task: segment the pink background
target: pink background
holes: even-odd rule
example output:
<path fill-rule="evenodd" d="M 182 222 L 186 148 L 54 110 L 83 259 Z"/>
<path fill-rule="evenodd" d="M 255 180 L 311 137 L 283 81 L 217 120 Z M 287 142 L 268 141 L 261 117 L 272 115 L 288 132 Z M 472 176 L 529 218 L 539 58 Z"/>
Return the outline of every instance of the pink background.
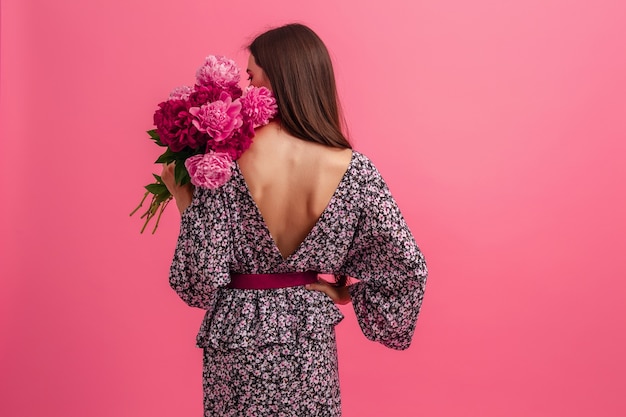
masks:
<path fill-rule="evenodd" d="M 243 65 L 248 57 L 241 47 L 266 27 L 293 21 L 308 23 L 327 42 L 335 61 L 339 86 L 355 147 L 372 158 L 386 178 L 428 260 L 431 274 L 414 342 L 408 351 L 396 352 L 370 342 L 361 335 L 350 308 L 344 309 L 347 317 L 338 327 L 344 416 L 626 416 L 626 82 L 626 3 L 618 0 L 579 1 L 555 0 L 502 1 L 464 0 L 359 2 L 355 1 L 165 1 L 3 0 L 1 7 L 1 161 L 0 416 L 201 416 L 201 352 L 193 343 L 203 312 L 186 307 L 167 286 L 167 271 L 177 233 L 178 215 L 172 207 L 156 235 L 139 235 L 140 219 L 128 216 L 148 182 L 158 150 L 146 137 L 155 107 L 175 85 L 192 83 L 195 70 L 207 54 L 227 54 Z"/>

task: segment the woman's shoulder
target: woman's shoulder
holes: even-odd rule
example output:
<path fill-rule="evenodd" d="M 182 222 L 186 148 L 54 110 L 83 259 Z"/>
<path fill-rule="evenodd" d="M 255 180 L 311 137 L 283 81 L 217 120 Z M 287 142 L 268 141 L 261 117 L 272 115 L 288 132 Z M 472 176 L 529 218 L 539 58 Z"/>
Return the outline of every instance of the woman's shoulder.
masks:
<path fill-rule="evenodd" d="M 351 169 L 353 173 L 365 179 L 369 179 L 377 177 L 380 177 L 380 173 L 372 160 L 368 156 L 361 152 L 353 149 L 352 151 L 353 155 L 351 165 Z"/>

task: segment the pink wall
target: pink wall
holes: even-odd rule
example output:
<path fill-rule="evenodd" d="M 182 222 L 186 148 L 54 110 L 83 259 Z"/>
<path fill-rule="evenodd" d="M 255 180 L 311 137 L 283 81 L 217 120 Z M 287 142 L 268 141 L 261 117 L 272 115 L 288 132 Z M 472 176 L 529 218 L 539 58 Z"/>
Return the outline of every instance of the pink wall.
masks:
<path fill-rule="evenodd" d="M 344 416 L 626 416 L 626 169 L 626 5 L 618 0 L 438 1 L 385 1 L 373 6 L 359 1 L 162 1 L 3 0 L 1 8 L 1 161 L 0 416 L 201 416 L 201 355 L 193 340 L 203 312 L 186 307 L 167 286 L 167 270 L 177 231 L 177 213 L 170 209 L 157 235 L 139 235 L 140 219 L 127 217 L 142 192 L 158 150 L 145 138 L 155 106 L 173 86 L 191 82 L 195 69 L 208 53 L 228 54 L 244 65 L 246 40 L 266 27 L 299 19 L 313 27 L 328 44 L 335 58 L 341 94 L 356 148 L 371 156 L 386 177 L 428 259 L 431 272 L 426 298 L 413 346 L 406 352 L 394 352 L 364 340 L 350 310 L 338 328 Z"/>

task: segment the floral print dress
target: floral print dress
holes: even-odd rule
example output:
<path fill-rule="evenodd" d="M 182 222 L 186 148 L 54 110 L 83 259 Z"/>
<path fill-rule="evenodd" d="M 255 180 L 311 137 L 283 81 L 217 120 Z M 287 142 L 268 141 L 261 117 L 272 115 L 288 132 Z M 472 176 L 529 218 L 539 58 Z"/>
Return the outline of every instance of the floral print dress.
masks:
<path fill-rule="evenodd" d="M 196 188 L 192 203 L 183 213 L 180 232 L 170 272 L 170 285 L 188 305 L 207 310 L 197 338 L 197 345 L 204 349 L 203 375 L 205 416 L 225 416 L 334 417 L 341 415 L 340 399 L 334 326 L 344 317 L 327 295 L 300 287 L 260 290 L 229 289 L 230 273 L 281 273 L 311 270 L 326 274 L 345 274 L 359 280 L 349 287 L 356 316 L 365 337 L 394 349 L 406 349 L 410 344 L 423 297 L 427 273 L 425 261 L 387 186 L 371 161 L 364 155 L 353 150 L 352 159 L 333 196 L 312 230 L 296 250 L 285 259 L 278 250 L 237 165 L 230 180 L 220 188 L 213 190 Z"/>

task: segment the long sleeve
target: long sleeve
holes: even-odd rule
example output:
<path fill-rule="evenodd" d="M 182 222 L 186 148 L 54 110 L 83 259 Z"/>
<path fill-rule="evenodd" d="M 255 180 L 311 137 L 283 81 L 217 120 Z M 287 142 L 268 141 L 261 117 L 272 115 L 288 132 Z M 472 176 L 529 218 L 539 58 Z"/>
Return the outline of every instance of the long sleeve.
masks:
<path fill-rule="evenodd" d="M 372 165 L 363 171 L 367 179 L 365 187 L 358 227 L 341 272 L 361 280 L 349 287 L 356 318 L 364 334 L 368 339 L 379 342 L 388 347 L 401 350 L 408 348 L 411 342 L 423 298 L 427 274 L 426 262 L 386 184 L 375 167 Z"/>
<path fill-rule="evenodd" d="M 226 285 L 230 282 L 229 265 L 232 254 L 232 239 L 230 231 L 230 224 L 224 195 L 221 189 L 215 190 L 196 188 L 192 203 L 182 214 L 180 232 L 170 270 L 169 280 L 170 285 L 183 300 L 190 306 L 210 310 L 216 301 L 217 289 Z"/>

